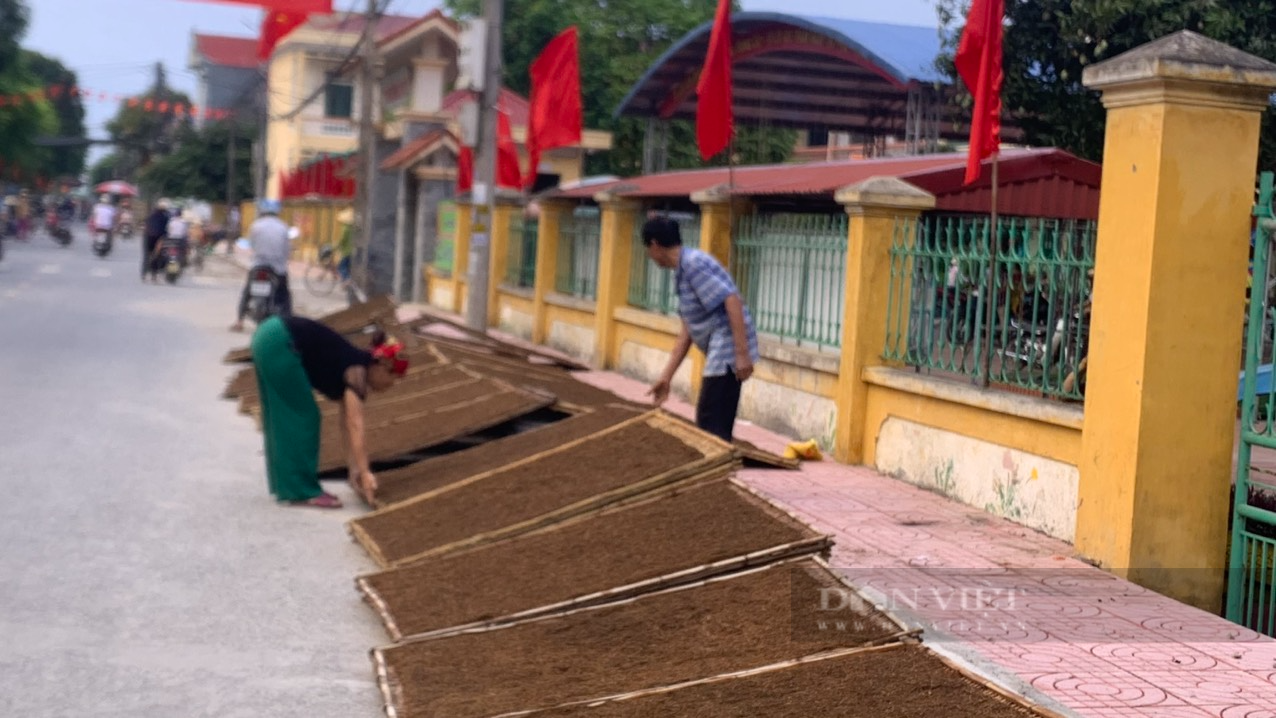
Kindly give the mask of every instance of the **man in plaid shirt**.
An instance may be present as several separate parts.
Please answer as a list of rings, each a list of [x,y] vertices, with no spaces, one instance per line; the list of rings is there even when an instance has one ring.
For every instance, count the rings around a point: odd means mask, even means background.
[[[661,267],[674,270],[682,327],[665,370],[648,392],[658,406],[667,399],[672,378],[693,344],[703,352],[706,359],[695,421],[699,427],[727,441],[731,441],[742,385],[751,375],[759,356],[756,334],[752,319],[729,273],[711,256],[698,250],[683,247],[678,224],[669,218],[656,218],[647,222],[642,229],[642,239],[650,258]]]

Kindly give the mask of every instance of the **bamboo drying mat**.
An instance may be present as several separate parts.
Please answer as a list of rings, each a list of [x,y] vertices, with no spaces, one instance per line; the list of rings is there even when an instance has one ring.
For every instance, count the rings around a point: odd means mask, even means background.
[[[727,480],[720,480],[657,493],[644,500],[578,517],[510,539],[360,577],[356,584],[394,639],[480,625],[491,625],[622,599],[800,555],[830,550],[833,541]]]
[[[770,665],[830,651],[898,643],[916,634],[862,600],[856,604],[854,629],[822,633],[818,639],[804,640],[793,635],[797,590],[812,600],[823,590],[850,590],[826,566],[804,557],[619,601],[521,621],[414,639],[373,650],[372,657],[388,715],[398,718],[472,718],[586,702]]]
[[[633,498],[676,483],[689,483],[727,474],[737,465],[728,444],[653,411],[586,437],[555,446],[515,462],[380,509],[350,521],[351,534],[383,568],[513,536]],[[611,475],[573,482],[570,473],[541,484],[528,484],[534,480],[534,463],[543,461],[566,465],[581,461],[587,452],[596,461],[603,458],[617,433],[640,427],[663,434],[669,440],[680,443],[699,458],[646,475],[630,477]],[[472,513],[473,533],[466,536],[429,534],[440,511]],[[542,496],[542,509],[508,503],[543,486],[550,486],[549,491],[561,491],[561,495]],[[507,517],[492,513],[494,504],[504,502]],[[658,462],[658,454],[647,457]]]
[[[379,295],[364,302],[315,319],[343,335],[357,334],[372,325],[387,321],[393,321],[396,308],[394,300],[388,295]],[[247,347],[229,350],[223,358],[223,363],[242,363],[251,361],[251,349]]]

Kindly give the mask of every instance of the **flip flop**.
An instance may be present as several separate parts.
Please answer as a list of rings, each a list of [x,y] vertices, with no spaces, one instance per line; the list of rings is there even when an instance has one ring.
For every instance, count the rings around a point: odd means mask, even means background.
[[[312,507],[328,509],[340,509],[343,505],[339,498],[330,494],[325,493],[316,497],[303,501],[292,501],[287,504],[291,506]]]

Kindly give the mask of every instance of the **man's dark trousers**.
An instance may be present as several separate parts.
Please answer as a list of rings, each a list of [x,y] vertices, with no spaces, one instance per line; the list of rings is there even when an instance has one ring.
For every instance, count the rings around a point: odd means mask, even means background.
[[[729,369],[723,376],[703,377],[696,412],[696,424],[702,429],[728,442],[732,440],[734,423],[736,418],[742,385],[741,381],[737,379],[733,370]]]

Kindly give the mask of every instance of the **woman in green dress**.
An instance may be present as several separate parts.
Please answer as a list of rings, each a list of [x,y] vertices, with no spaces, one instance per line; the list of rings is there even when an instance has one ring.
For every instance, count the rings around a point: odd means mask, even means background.
[[[374,338],[372,351],[360,350],[331,328],[308,318],[275,316],[260,324],[250,345],[261,399],[262,419],[269,490],[279,502],[289,505],[340,509],[342,501],[322,489],[317,476],[321,433],[321,413],[314,396],[315,391],[340,404],[340,414],[351,486],[369,504],[378,485],[369,465],[364,432],[363,408],[369,392],[387,390],[408,368],[400,343],[388,341],[382,332]]]

